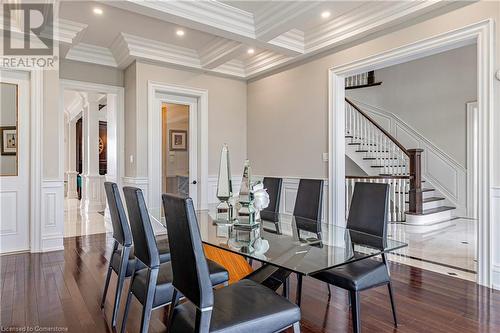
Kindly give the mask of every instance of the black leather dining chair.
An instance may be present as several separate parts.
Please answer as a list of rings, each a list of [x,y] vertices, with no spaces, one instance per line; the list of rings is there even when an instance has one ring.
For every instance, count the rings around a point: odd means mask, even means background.
[[[143,307],[141,321],[140,332],[145,333],[148,331],[149,323],[152,310],[158,308],[168,305],[171,301],[173,292],[171,262],[160,263],[159,255],[152,226],[149,217],[145,202],[141,190],[133,187],[124,187],[123,189],[130,221],[130,226],[135,247],[134,249],[136,260],[145,268],[135,270],[132,275],[126,302],[121,330],[122,333],[126,331],[125,330],[132,295],[134,295]]]
[[[321,223],[323,196],[323,191],[324,181],[315,179],[300,179],[293,213],[296,218],[302,218],[317,222],[319,224]],[[288,298],[289,292],[289,276],[291,272],[281,268],[280,269],[268,268],[268,270],[275,270],[271,277],[265,280],[263,284],[273,289],[277,289],[282,283],[283,287],[283,295]],[[296,275],[297,279],[296,302],[299,306],[301,302],[302,286],[302,275],[297,273]],[[320,229],[320,225],[316,229]],[[320,232],[318,237],[321,237]]]
[[[134,243],[135,255],[139,265],[143,269],[137,269],[133,272],[126,303],[121,331],[125,331],[126,323],[132,295],[142,304],[143,308],[140,332],[147,332],[149,326],[149,322],[152,310],[168,305],[171,302],[173,293],[172,280],[172,271],[170,261],[163,263],[161,262],[152,226],[142,192],[140,189],[133,187],[124,187],[123,189],[127,206],[132,236]],[[209,273],[209,280],[212,286],[222,285],[226,285],[229,277],[227,271],[221,266],[214,262],[209,261],[208,265]]]
[[[271,290],[253,281],[244,279],[225,287],[218,289],[211,289],[208,269],[195,212],[191,198],[183,198],[170,194],[163,194],[163,202],[165,207],[168,235],[171,245],[174,295],[169,316],[168,332],[175,332],[266,332],[278,332],[292,326],[295,332],[299,332],[300,309],[286,299],[278,295]],[[178,296],[182,294],[188,301],[177,305]]]
[[[269,195],[269,206],[260,211],[261,219],[273,222],[278,221],[278,217],[280,205],[282,182],[283,182],[282,178],[268,177],[263,177],[263,184]]]
[[[393,314],[394,323],[397,328],[397,318],[390,277],[385,254],[381,254],[382,261],[371,259],[365,259],[357,261],[322,272],[316,273],[313,277],[325,282],[349,291],[350,297],[352,315],[353,329],[355,333],[360,332],[360,292],[365,290],[384,285],[387,285]],[[365,183],[358,182],[355,185],[347,222],[347,229],[363,233],[380,237],[381,242],[377,245],[372,243],[372,246],[384,247],[387,236],[387,229],[389,197],[389,184]]]
[[[109,208],[113,231],[114,244],[108,267],[101,303],[101,310],[104,306],[111,276],[113,270],[117,275],[117,281],[111,322],[113,327],[116,327],[116,319],[119,307],[124,281],[124,280],[132,275],[136,268],[137,263],[135,259],[131,232],[120,194],[116,183],[109,182],[105,182],[104,185]],[[163,235],[156,238],[160,262],[166,262],[170,261],[170,253],[168,243],[168,239]]]

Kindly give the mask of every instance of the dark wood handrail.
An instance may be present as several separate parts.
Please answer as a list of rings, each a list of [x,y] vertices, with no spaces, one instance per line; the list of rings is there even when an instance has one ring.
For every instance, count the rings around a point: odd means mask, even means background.
[[[410,179],[410,176],[408,175],[396,175],[378,176],[352,176],[346,175],[345,178],[348,179]]]
[[[388,132],[383,128],[368,115],[364,112],[357,106],[351,101],[347,98],[344,98],[346,102],[360,113],[369,121],[383,133],[395,144],[409,157],[410,155],[406,148],[395,138]]]

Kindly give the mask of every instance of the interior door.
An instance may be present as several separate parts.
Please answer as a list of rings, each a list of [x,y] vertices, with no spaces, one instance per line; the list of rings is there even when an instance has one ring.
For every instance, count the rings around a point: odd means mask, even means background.
[[[192,198],[196,208],[198,191],[197,140],[197,100],[193,98],[181,96],[172,96],[168,95],[163,97],[161,105],[162,115],[162,193],[173,193],[182,196],[188,196]]]
[[[0,75],[0,101],[1,105],[0,112],[0,253],[29,250],[29,171],[29,77],[28,73],[1,70]]]

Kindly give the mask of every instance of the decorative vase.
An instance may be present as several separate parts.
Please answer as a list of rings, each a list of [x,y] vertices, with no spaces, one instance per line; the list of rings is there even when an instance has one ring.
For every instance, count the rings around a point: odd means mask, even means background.
[[[217,189],[217,197],[220,202],[217,208],[217,219],[232,221],[234,218],[232,212],[232,206],[229,200],[231,199],[233,194],[232,189],[232,183],[231,178],[229,156],[229,152],[227,144],[224,144],[221,153],[219,171]]]

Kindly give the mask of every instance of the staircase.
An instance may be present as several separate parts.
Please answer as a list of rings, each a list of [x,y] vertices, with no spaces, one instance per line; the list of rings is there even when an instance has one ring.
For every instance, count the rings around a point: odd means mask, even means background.
[[[421,159],[422,149],[407,149],[395,138],[356,105],[346,98],[345,109],[346,126],[345,131],[345,153],[351,159],[367,174],[363,177],[346,175],[346,211],[347,213],[355,182],[367,182],[386,183],[390,185],[389,221],[394,222],[405,222],[408,232],[428,232],[440,229],[452,224],[454,207],[449,204],[446,198],[422,178]]]

